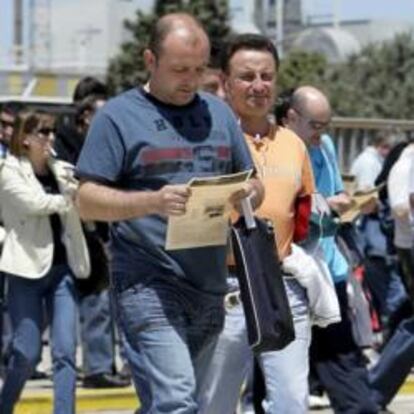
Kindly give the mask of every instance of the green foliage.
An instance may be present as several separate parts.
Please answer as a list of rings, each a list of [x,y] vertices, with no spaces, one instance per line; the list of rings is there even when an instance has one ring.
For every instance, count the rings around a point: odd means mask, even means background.
[[[349,116],[411,119],[414,102],[414,39],[412,34],[407,33],[396,36],[393,41],[367,46],[359,55],[350,57],[347,62],[335,68],[328,79],[330,96],[332,105],[338,115]]]
[[[412,33],[404,33],[396,36],[393,40],[379,44],[372,44],[363,49],[360,54],[349,57],[344,63],[329,65],[323,56],[298,50],[293,51],[282,61],[278,82],[280,91],[306,84],[314,85],[327,93],[335,114],[341,116],[410,119],[414,108],[414,38]]]
[[[223,41],[229,35],[230,31],[228,23],[228,4],[227,0],[193,0],[189,1],[177,0],[156,0],[152,14],[145,14],[139,11],[136,13],[136,17],[134,21],[125,21],[125,27],[132,38],[122,45],[120,53],[114,58],[110,62],[107,74],[107,81],[109,89],[113,93],[117,93],[143,83],[147,80],[147,75],[143,59],[143,53],[148,43],[149,37],[150,29],[158,17],[170,12],[183,11],[191,13],[199,19],[203,24],[213,44]]]
[[[292,50],[282,61],[281,63],[278,80],[278,89],[283,90],[295,88],[302,85],[313,85],[319,87],[323,86],[328,68],[326,60],[322,54],[312,53],[301,50]]]

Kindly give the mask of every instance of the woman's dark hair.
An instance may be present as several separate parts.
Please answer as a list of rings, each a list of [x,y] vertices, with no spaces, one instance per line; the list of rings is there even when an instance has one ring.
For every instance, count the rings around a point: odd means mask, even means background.
[[[284,91],[278,95],[274,108],[274,113],[277,125],[284,126],[288,111],[291,107],[292,96],[294,91],[293,88]]]
[[[53,128],[55,123],[55,119],[53,115],[41,111],[37,112],[23,112],[18,114],[15,120],[15,124],[10,142],[9,149],[10,153],[18,157],[24,156],[26,152],[24,141],[27,135],[35,132],[35,131],[45,127]]]

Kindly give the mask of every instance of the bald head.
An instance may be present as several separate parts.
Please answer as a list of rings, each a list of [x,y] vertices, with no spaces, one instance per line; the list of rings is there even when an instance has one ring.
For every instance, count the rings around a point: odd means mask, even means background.
[[[205,45],[209,45],[209,39],[201,23],[192,15],[185,13],[171,13],[160,18],[153,27],[150,36],[148,47],[156,56],[159,56],[164,48],[169,36],[173,34],[175,38],[178,38],[190,46]]]
[[[291,103],[287,118],[288,119],[287,126],[291,129],[301,138],[307,143],[317,145],[320,141],[320,136],[329,124],[331,116],[331,108],[328,99],[321,91],[314,87],[310,86],[303,86],[296,89],[292,96]]]
[[[308,113],[309,110],[313,112],[318,112],[325,116],[330,116],[331,110],[329,102],[327,98],[321,91],[314,87],[310,86],[303,86],[296,89],[292,96],[291,107],[295,108],[301,111]]]
[[[166,15],[160,19],[155,26],[151,38],[150,47],[144,51],[144,60],[150,75],[148,86],[151,93],[161,101],[175,105],[186,105],[192,101],[200,86],[203,74],[209,60],[210,47],[208,38],[200,23],[193,16],[183,13],[175,13]]]

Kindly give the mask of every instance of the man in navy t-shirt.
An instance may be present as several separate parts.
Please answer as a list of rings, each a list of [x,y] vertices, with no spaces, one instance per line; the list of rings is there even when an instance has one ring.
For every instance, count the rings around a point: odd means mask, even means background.
[[[140,413],[197,413],[196,395],[197,360],[221,330],[223,321],[223,296],[226,291],[226,246],[222,246],[166,251],[165,244],[167,217],[184,214],[191,192],[187,184],[192,177],[209,177],[253,169],[253,163],[236,119],[227,105],[211,95],[197,92],[202,74],[209,58],[209,41],[201,25],[190,15],[179,13],[164,16],[156,23],[144,59],[151,76],[146,87],[132,89],[110,101],[94,118],[77,166],[77,173],[81,180],[78,196],[80,211],[83,219],[112,221],[112,284],[119,324],[126,337],[128,358],[141,403]],[[263,188],[258,180],[252,178],[243,190],[233,195],[231,200],[237,209],[242,198],[250,195],[255,208],[263,197]]]

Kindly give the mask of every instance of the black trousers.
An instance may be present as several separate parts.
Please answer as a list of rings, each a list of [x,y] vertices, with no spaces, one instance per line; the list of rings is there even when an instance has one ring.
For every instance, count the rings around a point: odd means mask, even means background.
[[[335,286],[340,306],[342,319],[340,323],[331,325],[326,328],[313,327],[310,355],[316,375],[329,397],[335,414],[374,414],[378,412],[378,408],[372,397],[364,358],[352,335],[351,322],[348,315],[348,302],[346,290],[346,282],[339,282]],[[254,403],[256,413],[263,413],[261,402],[265,395],[265,387],[257,366],[255,370]]]

